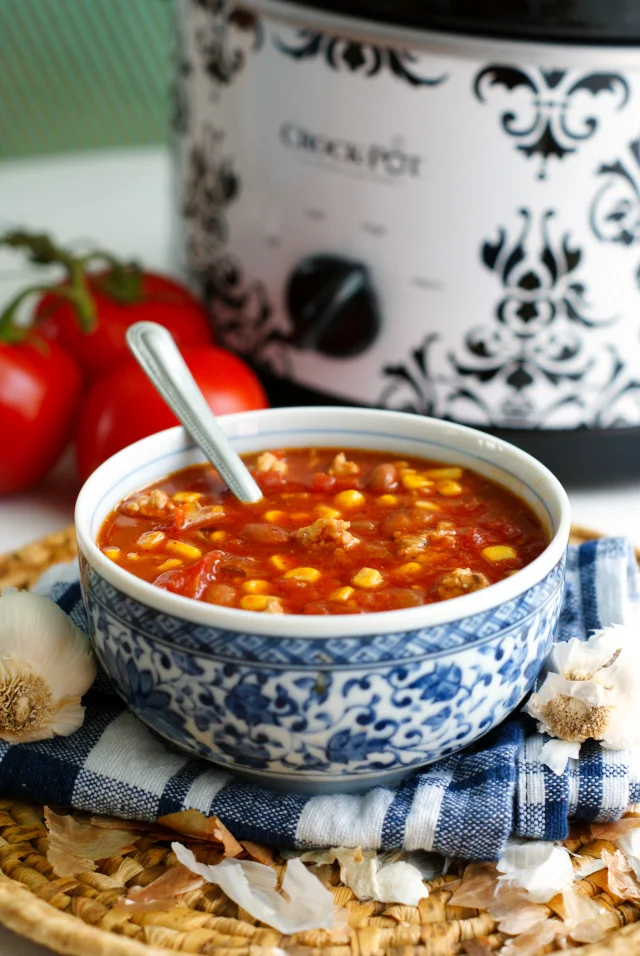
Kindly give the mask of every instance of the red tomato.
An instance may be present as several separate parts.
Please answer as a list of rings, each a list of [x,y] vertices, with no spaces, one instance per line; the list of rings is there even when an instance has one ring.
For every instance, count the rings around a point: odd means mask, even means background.
[[[97,309],[97,324],[91,332],[83,331],[69,302],[53,294],[45,294],[36,307],[35,318],[39,331],[48,339],[62,345],[77,361],[89,382],[104,372],[112,369],[130,355],[125,340],[125,333],[129,326],[138,321],[153,321],[169,329],[179,347],[211,345],[213,333],[204,308],[185,287],[166,277],[151,273],[142,273],[142,300],[125,304],[102,293],[95,281],[101,277],[98,273],[88,280]]]
[[[54,343],[40,341],[34,338],[18,344],[0,343],[0,432],[2,447],[0,454],[0,495],[24,489],[44,477],[63,450],[71,434],[82,385],[81,374],[74,360],[62,349]]]
[[[128,358],[114,370],[100,377],[89,389],[83,401],[76,437],[76,449],[79,472],[83,480],[106,459],[130,443],[177,424],[177,420],[133,358]],[[208,403],[217,415],[267,407],[266,397],[258,378],[244,363],[230,352],[214,346],[196,349],[180,349],[186,362]]]

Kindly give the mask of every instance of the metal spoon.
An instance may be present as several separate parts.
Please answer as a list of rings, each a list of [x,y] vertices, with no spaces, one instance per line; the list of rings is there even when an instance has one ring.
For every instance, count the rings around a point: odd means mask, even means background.
[[[127,343],[132,353],[151,382],[237,498],[246,503],[256,502],[263,497],[261,490],[239,456],[232,447],[201,392],[168,330],[154,322],[138,322],[129,327],[126,334]]]

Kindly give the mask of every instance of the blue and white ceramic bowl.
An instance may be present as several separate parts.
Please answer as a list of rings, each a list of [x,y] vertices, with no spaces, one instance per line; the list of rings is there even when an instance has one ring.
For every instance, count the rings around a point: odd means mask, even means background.
[[[472,468],[509,488],[528,502],[550,533],[551,543],[535,561],[506,580],[474,593],[432,605],[372,614],[324,616],[268,615],[206,604],[160,590],[123,570],[101,553],[95,542],[102,520],[123,497],[160,477],[203,459],[181,427],[168,430],[129,446],[102,465],[85,484],[77,501],[76,518],[83,590],[97,656],[131,710],[158,733],[180,747],[266,785],[313,792],[356,789],[395,781],[408,772],[458,750],[488,732],[516,707],[529,690],[549,650],[560,607],[570,519],[568,501],[562,486],[544,466],[514,447],[469,428],[415,415],[367,409],[312,407],[248,412],[220,419],[234,446],[240,453],[272,448],[320,446],[374,448],[399,456],[415,455]]]

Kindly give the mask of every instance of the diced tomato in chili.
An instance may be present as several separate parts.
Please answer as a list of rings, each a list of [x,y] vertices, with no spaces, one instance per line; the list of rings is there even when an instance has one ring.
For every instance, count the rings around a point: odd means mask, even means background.
[[[387,453],[353,449],[293,449],[245,456],[265,496],[256,504],[242,504],[233,497],[215,471],[208,465],[198,465],[179,471],[128,497],[104,522],[97,541],[105,554],[131,573],[168,591],[201,601],[258,612],[319,615],[365,613],[406,608],[462,596],[501,580],[533,561],[546,547],[549,537],[528,505],[503,487],[470,470],[416,458],[399,461]]]
[[[311,488],[314,492],[327,493],[331,492],[334,488],[336,484],[336,480],[333,476],[320,472],[316,472],[311,482]]]

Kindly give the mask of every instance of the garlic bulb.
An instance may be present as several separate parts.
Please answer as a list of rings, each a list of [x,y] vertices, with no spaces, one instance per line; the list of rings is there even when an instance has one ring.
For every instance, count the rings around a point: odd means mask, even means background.
[[[532,695],[524,709],[538,721],[538,730],[558,739],[549,741],[543,748],[540,759],[556,773],[562,773],[569,758],[578,756],[579,745],[588,739],[596,739],[607,749],[632,749],[640,746],[640,637],[630,626],[612,625],[594,633],[587,641],[572,640],[555,644],[548,662],[549,671],[538,691]]]
[[[96,664],[86,637],[50,598],[6,588],[0,597],[0,738],[10,743],[26,743],[51,737],[55,734],[67,736],[79,728],[84,721],[84,709],[79,701],[92,684],[96,674]]]

